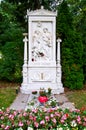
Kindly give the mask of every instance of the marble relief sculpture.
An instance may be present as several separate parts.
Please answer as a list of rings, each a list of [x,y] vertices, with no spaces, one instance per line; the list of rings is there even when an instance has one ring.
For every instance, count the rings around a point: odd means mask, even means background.
[[[51,55],[50,57],[51,52],[52,42],[52,38],[51,34],[48,30],[48,28],[44,28],[46,27],[40,29],[38,28],[42,26],[41,23],[38,23],[37,26],[38,26],[37,30],[36,30],[33,32],[32,43],[33,44],[32,49],[32,61],[47,60],[51,60]]]

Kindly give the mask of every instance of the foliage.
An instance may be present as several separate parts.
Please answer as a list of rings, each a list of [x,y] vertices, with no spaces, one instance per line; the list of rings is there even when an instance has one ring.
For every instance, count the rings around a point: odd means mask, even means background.
[[[86,36],[85,38],[86,34],[86,5],[84,0],[82,0],[80,4],[81,5],[81,9],[79,17],[80,17],[78,24],[77,22],[77,27],[76,27],[81,34],[82,35],[83,49],[83,65],[84,79],[84,83],[86,83],[86,57],[85,59],[86,55]]]
[[[28,109],[28,111],[16,111],[7,109],[5,110],[0,110],[0,124],[1,130],[7,129],[10,130],[15,130],[21,128],[21,130],[26,130],[28,127],[28,130],[31,128],[33,129],[31,130],[38,129],[48,129],[53,130],[53,129],[57,130],[61,129],[68,130],[72,129],[70,130],[85,130],[86,128],[86,113],[85,109],[84,111],[77,110],[71,111],[67,109],[64,110],[56,108],[52,109],[47,109],[43,108],[45,109],[34,109],[32,110]]]
[[[63,75],[63,79],[64,85],[69,87],[73,89],[74,88],[81,88],[82,86],[83,78],[83,74],[82,74],[84,71],[84,84],[86,81],[86,57],[86,36],[85,38],[86,32],[86,14],[86,5],[84,0],[73,1],[69,0],[61,0],[56,1],[48,0],[21,0],[5,0],[1,2],[0,7],[0,56],[2,59],[0,58],[0,79],[4,79],[12,81],[16,80],[16,81],[20,80],[21,76],[21,67],[23,63],[23,53],[22,32],[28,31],[27,30],[27,23],[25,22],[26,18],[25,19],[27,9],[32,10],[38,9],[43,5],[45,9],[54,10],[55,10],[57,5],[58,9],[57,28],[57,35],[61,37],[63,41],[62,44],[62,61]],[[68,3],[64,4],[62,4],[66,1]],[[12,52],[10,54],[6,53],[8,52]],[[58,2],[61,4],[58,6]],[[12,56],[12,57],[9,56],[13,55]],[[69,11],[70,8],[70,13]],[[83,57],[83,62],[82,60]],[[82,69],[83,66],[83,71]]]
[[[14,15],[14,11],[16,7],[15,6],[8,3],[3,2],[0,6],[1,6],[0,11],[0,15],[1,19],[0,24],[1,22],[0,29],[0,46],[1,44],[0,48],[2,56],[2,58],[0,60],[0,79],[5,79],[11,81],[16,81],[21,79],[21,67],[23,63],[23,46],[22,39],[23,39],[22,35],[22,31],[25,31],[20,27],[19,23],[16,22],[16,19]]]
[[[62,55],[62,62],[63,76],[63,80],[64,86],[69,87],[71,89],[79,89],[83,87],[83,79],[82,62],[83,46],[82,47],[81,37],[79,33],[75,31],[72,21],[73,21],[71,13],[70,14],[69,9],[67,5],[66,1],[63,1],[59,7],[58,11],[57,26],[57,30],[58,34],[57,32],[58,37],[61,37],[63,42],[62,43],[61,47]]]
[[[39,93],[40,96],[50,96],[51,94],[52,89],[50,88],[49,87],[46,91],[44,88],[40,88]]]
[[[31,11],[32,10],[40,9],[42,4],[42,7],[43,5],[45,9],[47,9],[51,10],[50,6],[54,3],[53,2],[52,0],[28,0],[30,1],[26,0],[4,0],[7,2],[15,5],[16,7],[15,11],[15,15],[17,20],[21,25],[22,26],[27,30],[27,26],[25,20],[26,22],[26,13],[27,9]]]
[[[46,96],[47,94],[44,88],[40,88],[39,93],[40,96]]]
[[[75,28],[79,33],[80,31],[81,36],[82,36],[83,50],[83,65],[84,79],[84,84],[86,81],[86,57],[85,59],[86,55],[86,39],[85,34],[86,36],[86,30],[85,32],[86,28],[86,7],[85,0],[81,0],[75,1],[67,0],[67,2],[70,6],[69,5],[70,9],[71,13],[72,11],[73,17],[73,23]]]

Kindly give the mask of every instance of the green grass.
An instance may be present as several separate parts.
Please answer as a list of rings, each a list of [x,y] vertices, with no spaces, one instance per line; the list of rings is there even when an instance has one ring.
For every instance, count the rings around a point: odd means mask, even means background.
[[[0,110],[3,106],[5,108],[9,107],[14,100],[16,96],[16,88],[18,85],[17,84],[3,83],[0,82]]]
[[[74,104],[77,109],[82,109],[80,108],[85,107],[86,109],[86,90],[76,90],[74,91],[70,91],[66,93],[67,96],[70,102],[71,100],[72,104],[73,102]]]
[[[12,103],[16,97],[17,96],[16,92],[16,88],[20,87],[19,86],[19,84],[11,83],[0,82],[0,108],[4,107],[5,108],[9,107]],[[79,109],[83,108],[81,107],[86,107],[86,88],[82,90],[78,90],[72,91],[67,90],[66,95],[68,97],[69,101],[72,101],[70,102],[74,103],[75,107]]]

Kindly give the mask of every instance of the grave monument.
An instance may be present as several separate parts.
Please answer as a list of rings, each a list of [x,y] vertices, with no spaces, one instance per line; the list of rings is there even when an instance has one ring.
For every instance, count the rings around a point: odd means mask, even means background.
[[[61,80],[62,74],[61,70],[60,57],[60,46],[61,40],[59,37],[56,44],[56,20],[57,12],[54,12],[46,10],[42,7],[41,8],[41,9],[33,11],[31,11],[27,10],[28,26],[28,31],[27,35],[26,32],[24,35],[25,37],[23,41],[24,43],[24,57],[23,72],[22,70],[23,76],[23,81],[21,85],[21,92],[24,93],[28,94],[29,93],[32,91],[36,90],[40,90],[40,88],[42,88],[46,89],[51,88],[53,92],[59,94],[64,92],[64,90],[63,85]],[[56,45],[57,43],[57,47],[56,49]],[[56,53],[57,51],[57,55]]]

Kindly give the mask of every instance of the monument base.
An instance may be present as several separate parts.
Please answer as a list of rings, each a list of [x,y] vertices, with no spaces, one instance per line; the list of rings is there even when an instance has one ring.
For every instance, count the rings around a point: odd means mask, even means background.
[[[25,94],[29,94],[33,91],[38,91],[41,89],[39,88],[44,88],[46,91],[49,87],[50,88],[52,89],[52,93],[55,94],[59,94],[64,93],[64,89],[62,83],[37,83],[29,84],[31,83],[27,84],[23,84],[23,82],[20,89],[21,92]]]

